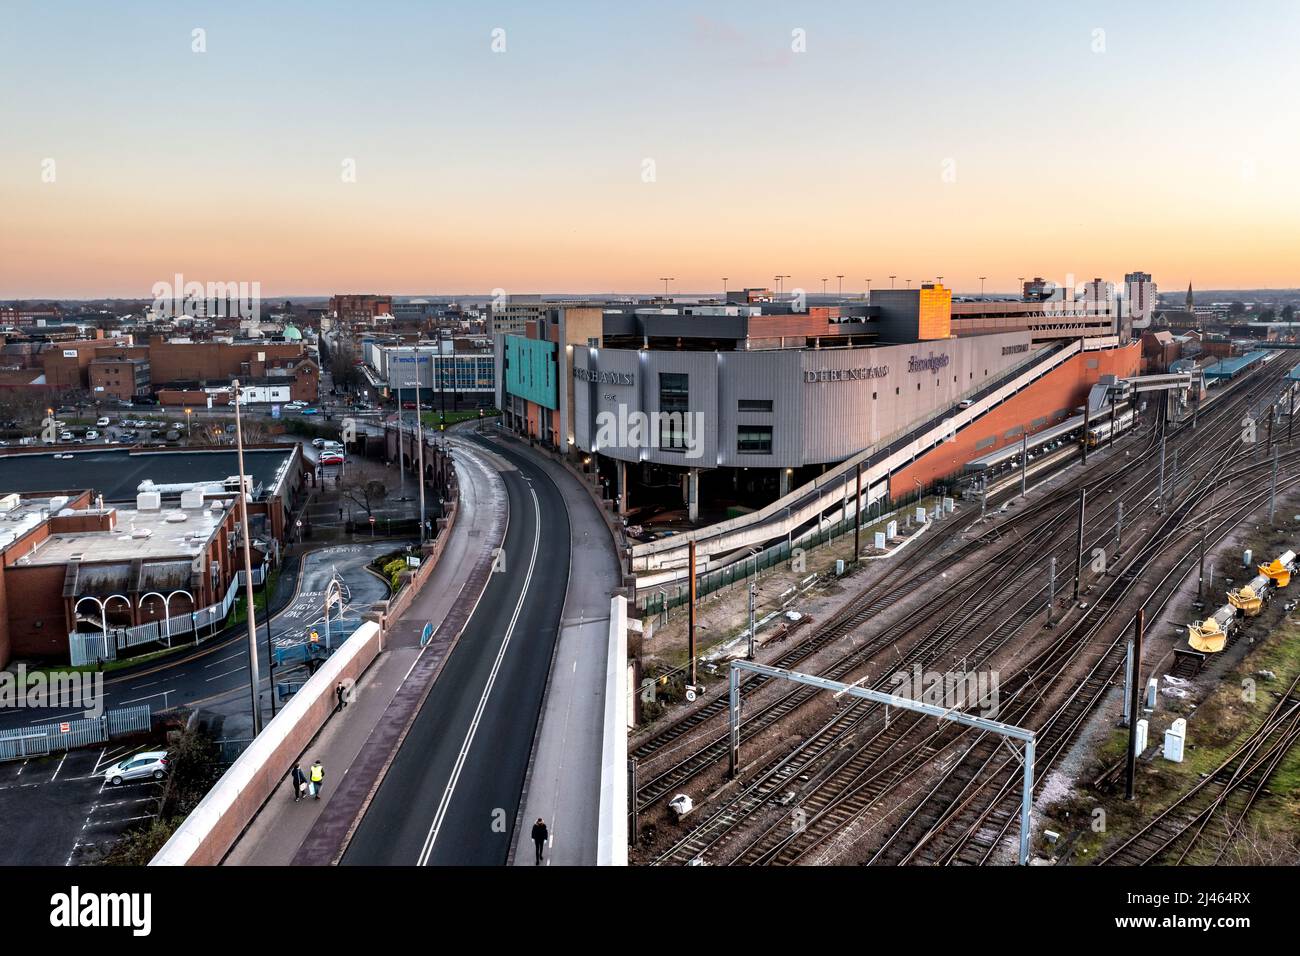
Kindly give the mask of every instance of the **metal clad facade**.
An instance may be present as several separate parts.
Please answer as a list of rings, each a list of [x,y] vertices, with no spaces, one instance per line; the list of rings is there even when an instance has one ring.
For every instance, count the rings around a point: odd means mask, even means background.
[[[898,435],[1030,358],[1035,350],[1029,332],[1016,332],[965,339],[948,339],[874,348],[701,352],[575,348],[575,441],[579,448],[626,461],[644,460],[689,467],[794,467],[839,461]],[[660,374],[683,373],[689,377],[689,410],[701,414],[704,430],[701,454],[696,459],[658,448],[622,448],[607,441],[595,448],[599,421],[626,422],[638,410],[651,418],[660,411]],[[739,452],[738,429],[747,424],[772,426],[771,453]],[[740,410],[740,402],[770,402],[773,410]]]

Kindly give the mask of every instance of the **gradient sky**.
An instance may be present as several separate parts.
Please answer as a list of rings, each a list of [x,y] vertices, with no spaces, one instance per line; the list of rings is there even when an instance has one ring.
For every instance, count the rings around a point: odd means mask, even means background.
[[[1018,275],[1120,279],[1126,270],[1150,270],[1163,290],[1300,285],[1299,3],[1294,0],[1109,2],[539,3],[0,2],[0,297],[148,297],[152,283],[179,273],[198,281],[259,281],[266,296],[339,292],[654,291],[668,275],[681,292],[773,283],[821,290],[821,277],[845,273],[845,291],[939,275],[959,291],[1011,291]],[[191,52],[194,28],[206,29],[207,53]],[[806,30],[806,53],[791,52],[794,29]],[[343,160],[356,160],[356,183],[342,182]],[[490,49],[496,27],[505,29],[506,53]],[[41,181],[45,159],[54,159],[55,182]],[[643,182],[643,160],[655,161],[655,182]]]

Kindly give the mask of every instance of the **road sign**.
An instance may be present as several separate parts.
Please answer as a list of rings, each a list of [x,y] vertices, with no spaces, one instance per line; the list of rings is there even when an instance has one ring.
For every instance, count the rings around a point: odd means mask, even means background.
[[[697,695],[697,688],[691,685],[687,685],[685,694],[687,702],[695,702]]]
[[[60,733],[70,733],[71,728],[70,723],[66,722],[62,722],[60,725]]]
[[[278,404],[273,404],[271,408],[271,417],[274,419],[279,419],[281,416],[281,406]]]

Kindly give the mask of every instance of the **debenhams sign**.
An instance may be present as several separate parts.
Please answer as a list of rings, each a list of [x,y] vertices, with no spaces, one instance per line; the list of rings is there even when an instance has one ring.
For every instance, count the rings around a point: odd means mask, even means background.
[[[588,369],[574,366],[573,374],[576,380],[600,384],[623,385],[630,386],[635,384],[635,374],[630,372],[606,371]]]
[[[877,366],[873,367],[859,367],[843,369],[831,369],[805,370],[803,374],[805,383],[818,383],[862,380],[885,377],[889,372],[889,366]]]

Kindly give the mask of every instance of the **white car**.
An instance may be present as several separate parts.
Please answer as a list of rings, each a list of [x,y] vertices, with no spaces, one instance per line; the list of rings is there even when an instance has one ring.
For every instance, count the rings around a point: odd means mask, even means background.
[[[85,436],[86,440],[97,440],[99,437],[99,433],[93,429],[86,432]]]
[[[99,428],[104,428],[110,426],[110,419],[107,417],[102,417],[97,420],[96,425]]]
[[[71,431],[63,431],[59,436],[61,441],[72,441],[74,437]]]
[[[163,780],[168,772],[167,751],[157,751],[140,753],[115,763],[104,771],[103,776],[106,783],[116,786],[126,781],[151,778],[155,780]]]

